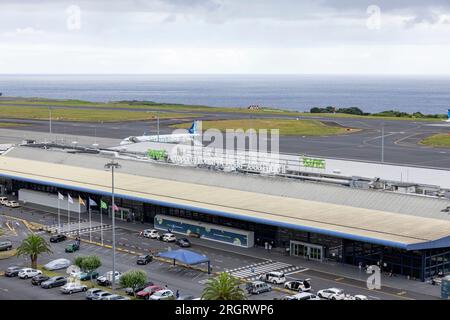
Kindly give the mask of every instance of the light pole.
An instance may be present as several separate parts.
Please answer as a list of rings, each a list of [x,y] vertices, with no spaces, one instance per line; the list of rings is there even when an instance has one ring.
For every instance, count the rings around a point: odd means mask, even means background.
[[[109,170],[110,169],[111,169],[112,175],[112,246],[113,254],[112,269],[113,267],[112,274],[112,289],[114,292],[115,286],[115,274],[116,270],[115,265],[115,250],[116,252],[115,243],[116,243],[115,238],[115,206],[114,185],[114,173],[115,169],[119,169],[121,166],[116,161],[112,160],[109,163],[105,164],[105,169]]]
[[[49,133],[52,134],[52,111],[51,107],[47,108],[49,109]]]
[[[381,135],[382,135],[381,138],[381,163],[384,163],[384,123],[382,124]]]

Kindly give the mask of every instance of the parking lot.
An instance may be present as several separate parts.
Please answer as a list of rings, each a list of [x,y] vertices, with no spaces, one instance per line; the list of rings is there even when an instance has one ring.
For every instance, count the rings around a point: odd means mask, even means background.
[[[178,291],[180,295],[191,295],[195,297],[200,297],[205,283],[212,276],[204,272],[190,269],[180,266],[174,266],[166,262],[155,260],[147,265],[136,265],[137,255],[118,251],[116,254],[116,270],[123,272],[133,269],[140,269],[146,272],[149,280],[160,286],[169,288],[174,292]],[[75,293],[69,296],[61,293],[58,288],[48,289],[43,289],[38,286],[31,285],[30,280],[24,280],[17,278],[9,278],[2,276],[0,279],[0,299],[30,299],[34,300],[61,299],[85,299],[84,293]],[[45,254],[39,257],[38,266],[43,265],[56,258],[65,258],[72,261],[77,256],[97,255],[101,260],[103,265],[98,269],[100,275],[112,270],[112,249],[88,243],[82,242],[79,250],[74,253],[65,253],[65,247],[74,240],[69,239],[59,243],[51,243],[53,254],[49,255]],[[29,262],[27,258],[21,258],[13,257],[5,260],[0,260],[0,270],[5,270],[10,266],[14,265],[22,267],[29,267]],[[18,221],[16,230],[17,236],[10,235],[8,239],[14,240],[14,244],[18,245],[20,242],[29,232],[23,224]],[[274,291],[258,296],[261,299],[268,299],[279,298],[281,293]],[[46,233],[40,232],[42,236],[48,240],[50,236]],[[57,272],[65,276],[65,269]],[[124,294],[119,288],[118,293]],[[250,299],[256,298],[249,295]]]
[[[396,289],[379,291],[370,290],[365,287],[365,282],[337,276],[331,273],[325,273],[295,264],[284,263],[273,259],[265,259],[232,251],[234,248],[220,249],[208,245],[207,241],[196,239],[192,243],[192,250],[198,253],[206,255],[210,258],[213,273],[225,271],[245,281],[251,281],[266,273],[275,271],[285,273],[287,281],[310,279],[312,287],[311,292],[315,293],[321,289],[336,287],[342,289],[348,294],[355,295],[359,294],[366,295],[370,300],[388,299],[432,299],[433,297],[410,292],[402,292]],[[137,254],[144,253],[156,253],[179,248],[176,244],[141,237],[139,230],[143,230],[144,226],[140,229],[132,230],[128,228],[116,227],[116,242],[118,250],[116,254],[116,270],[123,272],[132,269],[141,269],[146,271],[150,281],[162,286],[166,286],[174,291],[179,291],[180,295],[189,295],[200,297],[205,283],[212,275],[199,271],[178,266],[173,266],[169,263],[156,260],[145,266],[136,265]],[[98,270],[100,275],[112,269],[112,251],[110,247],[112,236],[112,228],[107,228],[101,232],[100,230],[86,231],[81,234],[81,239],[86,241],[91,240],[97,244],[82,242],[80,250],[74,253],[68,253],[64,251],[65,247],[71,240],[56,244],[52,244],[53,256],[42,256],[39,264],[43,264],[55,258],[65,258],[72,259],[78,255],[97,255],[102,261],[102,267]],[[18,210],[2,208],[8,216],[13,215],[46,225],[52,225],[56,220],[54,215],[31,209]],[[29,232],[24,225],[14,220],[3,218],[3,223],[8,220],[15,230],[6,236],[13,241],[15,248]],[[22,299],[21,286],[14,288],[11,281],[16,279],[6,279],[0,278],[0,299],[7,293],[8,298],[14,297]],[[279,299],[290,293],[282,290],[276,290],[256,296],[249,296],[249,299]],[[5,260],[0,260],[0,271],[14,264],[28,266],[26,259],[16,257]],[[49,293],[41,294],[40,288],[32,288],[37,290],[35,299],[47,299]],[[50,235],[42,231],[38,232],[48,239]],[[58,290],[54,290],[59,299],[63,298]],[[276,288],[281,289],[282,285],[271,285]],[[78,225],[74,220],[74,226]],[[202,268],[207,269],[205,264]]]

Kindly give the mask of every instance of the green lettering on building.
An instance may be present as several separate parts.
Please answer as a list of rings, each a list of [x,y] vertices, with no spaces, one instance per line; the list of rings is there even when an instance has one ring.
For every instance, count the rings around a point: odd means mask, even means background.
[[[158,160],[167,160],[168,155],[166,150],[156,150],[148,149],[147,153],[147,157],[151,159]]]
[[[317,159],[305,157],[302,158],[303,164],[303,166],[306,167],[312,168],[325,169],[326,167],[326,161],[322,159]]]

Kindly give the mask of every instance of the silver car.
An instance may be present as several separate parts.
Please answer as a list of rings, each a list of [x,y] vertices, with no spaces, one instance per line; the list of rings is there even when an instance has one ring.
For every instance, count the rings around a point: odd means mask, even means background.
[[[89,300],[93,300],[94,296],[98,294],[98,293],[105,292],[103,289],[97,288],[92,288],[86,291],[86,299]]]
[[[88,286],[77,283],[68,283],[60,288],[61,292],[67,294],[71,294],[77,292],[83,292],[87,291],[87,287]]]
[[[92,299],[93,300],[109,300],[109,297],[112,296],[113,296],[113,294],[109,292],[105,291],[102,291],[104,292],[100,292],[95,294],[94,295]]]

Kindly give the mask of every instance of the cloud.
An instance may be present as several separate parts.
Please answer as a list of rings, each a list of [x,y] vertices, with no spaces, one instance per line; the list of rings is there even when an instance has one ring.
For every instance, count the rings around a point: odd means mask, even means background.
[[[9,31],[3,32],[3,35],[7,37],[26,36],[35,36],[44,34],[44,31],[42,30],[38,30],[32,27],[27,27],[23,28],[18,28],[13,31]]]
[[[388,0],[171,0],[21,0],[0,0],[0,43],[19,55],[2,56],[10,71],[17,70],[22,72],[26,66],[29,70],[77,72],[81,70],[123,72],[127,69],[131,72],[188,72],[203,73],[211,71],[220,72],[276,72],[339,72],[378,71],[360,64],[366,63],[382,68],[384,58],[398,63],[398,68],[393,64],[388,65],[392,72],[410,72],[398,58],[401,52],[413,57],[409,69],[422,72],[422,68],[418,65],[424,53],[434,60],[432,66],[427,62],[431,72],[436,72],[435,64],[440,63],[446,71],[447,60],[440,54],[431,52],[427,49],[450,45],[450,1]],[[72,4],[81,8],[81,29],[72,33],[67,27],[68,16],[66,10]],[[367,27],[369,5],[379,5],[381,12],[381,26],[372,30]],[[33,57],[45,51],[38,63],[20,50],[24,50]],[[391,53],[395,59],[382,55],[378,50]],[[32,61],[39,66],[33,68]],[[138,62],[143,66],[140,70]]]

